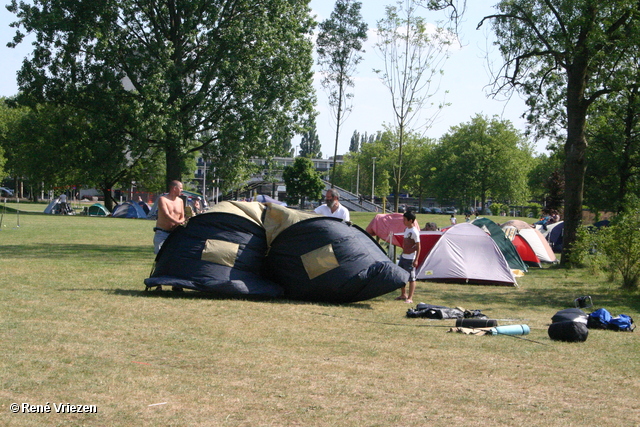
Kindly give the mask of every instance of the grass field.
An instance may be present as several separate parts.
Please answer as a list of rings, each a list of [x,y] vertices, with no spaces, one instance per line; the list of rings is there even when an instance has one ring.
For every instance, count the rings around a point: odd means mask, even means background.
[[[14,204],[7,203],[0,232],[0,355],[0,425],[13,426],[438,426],[465,425],[504,426],[640,426],[640,334],[592,330],[586,343],[562,343],[549,340],[546,329],[554,312],[572,306],[576,296],[591,295],[596,306],[640,319],[640,294],[623,292],[604,275],[595,277],[583,270],[567,270],[556,267],[532,270],[519,280],[519,288],[474,286],[419,282],[414,301],[480,310],[501,324],[528,324],[532,331],[528,336],[470,336],[447,332],[455,321],[406,318],[407,304],[393,300],[397,293],[354,304],[336,305],[277,300],[222,299],[194,292],[144,292],[143,280],[149,275],[153,260],[152,221],[41,215],[44,205],[20,204],[20,228]],[[96,413],[57,413],[54,405],[94,405]],[[420,215],[420,224],[434,219],[442,226],[448,225],[448,216]],[[353,214],[354,223],[366,228],[372,214]],[[26,413],[25,409],[45,409],[49,404],[51,413]],[[12,403],[20,404],[18,413],[11,412]]]

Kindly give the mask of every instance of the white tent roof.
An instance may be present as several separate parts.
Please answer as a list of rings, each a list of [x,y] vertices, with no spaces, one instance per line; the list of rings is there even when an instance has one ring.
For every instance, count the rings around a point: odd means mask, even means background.
[[[424,280],[461,281],[466,283],[489,284],[497,284],[515,286],[516,280],[504,256],[492,238],[480,228],[470,223],[461,223],[450,228],[443,234],[417,271],[417,278]]]

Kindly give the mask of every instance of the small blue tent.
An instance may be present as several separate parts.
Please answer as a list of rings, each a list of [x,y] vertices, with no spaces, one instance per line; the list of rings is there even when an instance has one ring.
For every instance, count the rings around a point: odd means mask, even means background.
[[[147,215],[141,206],[135,202],[129,201],[121,204],[116,207],[113,212],[112,216],[118,218],[147,218]]]

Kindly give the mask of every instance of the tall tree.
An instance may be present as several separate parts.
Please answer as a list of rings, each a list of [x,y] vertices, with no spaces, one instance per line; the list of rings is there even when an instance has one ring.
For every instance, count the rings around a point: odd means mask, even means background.
[[[351,138],[350,143],[349,152],[356,153],[359,151],[360,141],[360,135],[357,130],[354,130],[354,132]]]
[[[310,159],[303,157],[297,157],[292,166],[285,167],[283,174],[283,179],[285,183],[287,191],[286,199],[288,204],[295,205],[300,204],[304,207],[306,199],[319,200],[322,196],[323,183],[318,172],[316,172]]]
[[[361,52],[364,52],[362,45],[367,38],[367,24],[363,22],[360,11],[362,3],[352,0],[337,0],[329,19],[320,23],[317,43],[318,62],[324,75],[321,84],[327,90],[329,102],[335,121],[336,128],[335,137],[334,159],[331,176],[332,187],[335,173],[340,127],[353,107],[349,102],[353,95],[348,88],[354,86],[353,76],[357,66],[362,60]]]
[[[393,173],[395,179],[394,200],[394,209],[398,211],[400,191],[402,186],[402,164],[404,139],[414,119],[420,114],[427,103],[437,92],[438,86],[434,79],[441,74],[441,67],[448,56],[447,48],[450,44],[451,40],[443,29],[428,25],[425,19],[417,13],[421,2],[414,0],[398,0],[395,6],[386,6],[386,17],[377,23],[379,41],[375,44],[384,61],[384,70],[376,70],[384,84],[390,91],[396,124],[398,128],[399,142],[396,162]],[[432,121],[439,109],[432,116]],[[429,119],[424,123],[429,126]]]
[[[604,2],[593,0],[503,0],[497,4],[498,13],[482,18],[479,27],[488,19],[492,22],[504,63],[495,80],[496,93],[517,89],[527,96],[531,112],[530,117],[539,133],[548,135],[559,129],[565,133],[564,153],[565,197],[565,225],[562,264],[569,262],[572,245],[575,241],[582,218],[583,192],[586,163],[587,143],[585,132],[589,108],[599,97],[618,90],[630,83],[636,85],[635,71],[628,67],[630,55],[635,55],[640,38],[637,1],[619,0]]]
[[[278,0],[259,2],[248,0],[132,0],[77,1],[38,0],[31,3],[13,0],[8,9],[18,16],[17,31],[13,44],[23,42],[25,32],[35,34],[33,52],[24,62],[18,78],[19,88],[23,95],[38,102],[49,101],[72,105],[114,118],[117,113],[127,112],[128,118],[120,122],[132,140],[160,148],[165,154],[166,180],[180,179],[190,155],[212,145],[228,159],[241,159],[266,153],[272,144],[281,145],[282,139],[272,137],[279,132],[293,134],[295,126],[311,113],[314,100],[312,85],[312,43],[308,37],[314,23],[309,14],[308,0]],[[196,137],[208,131],[208,139]]]
[[[315,121],[314,123],[313,120],[309,127],[303,134],[300,143],[300,150],[299,155],[303,157],[314,158],[322,158],[321,146],[317,132]]]

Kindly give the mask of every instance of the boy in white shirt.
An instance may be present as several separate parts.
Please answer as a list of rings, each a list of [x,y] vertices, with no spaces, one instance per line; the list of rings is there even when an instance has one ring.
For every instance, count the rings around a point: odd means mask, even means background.
[[[404,232],[403,249],[403,253],[400,258],[399,266],[409,272],[410,276],[409,283],[409,292],[406,294],[406,286],[401,287],[401,295],[395,300],[403,300],[407,303],[413,303],[412,299],[415,291],[416,283],[416,270],[418,266],[418,262],[420,249],[420,239],[418,229],[414,225],[416,217],[412,211],[406,211],[403,216],[403,221],[406,228]]]

